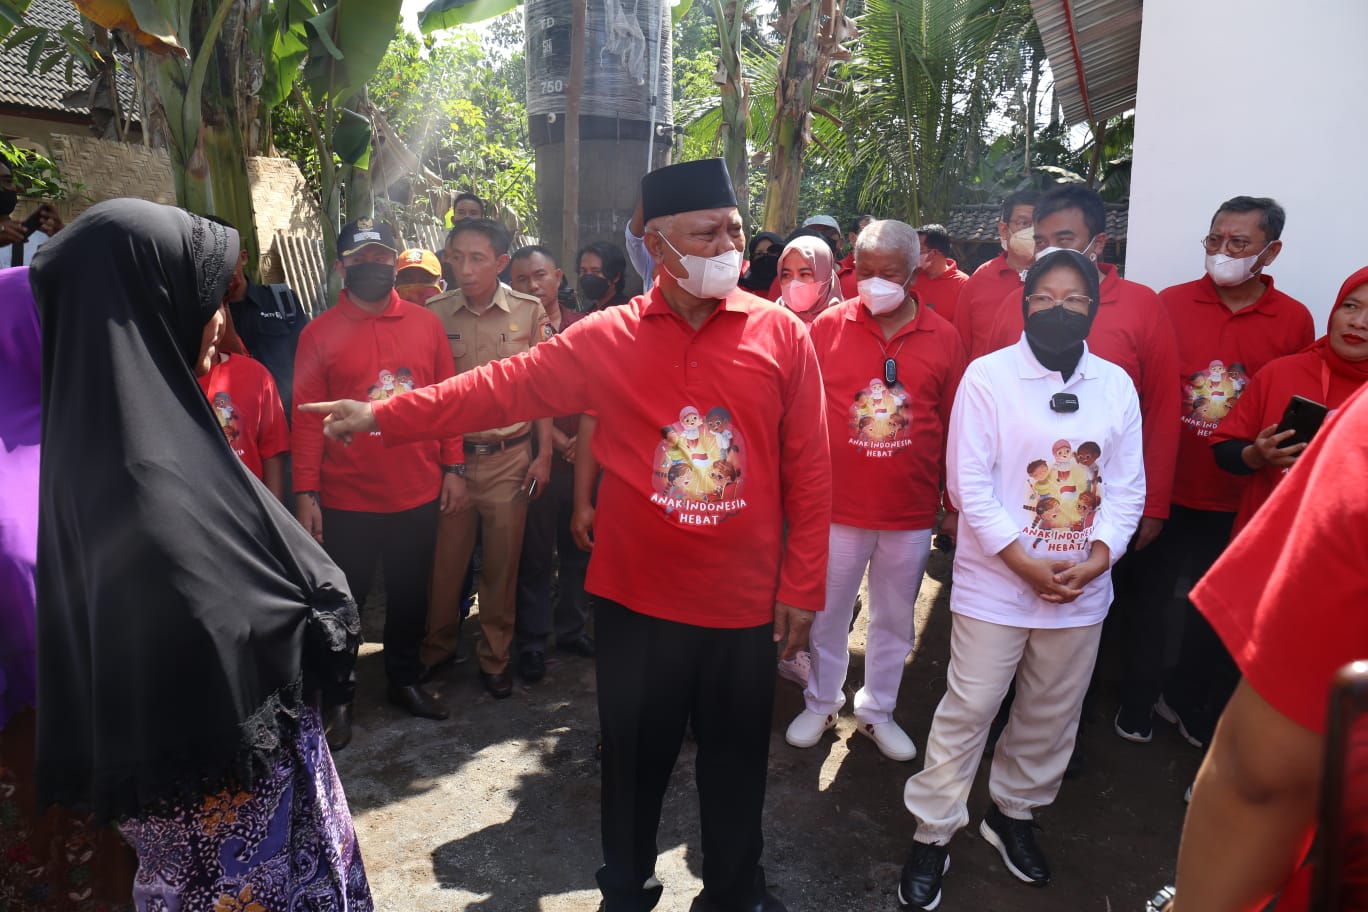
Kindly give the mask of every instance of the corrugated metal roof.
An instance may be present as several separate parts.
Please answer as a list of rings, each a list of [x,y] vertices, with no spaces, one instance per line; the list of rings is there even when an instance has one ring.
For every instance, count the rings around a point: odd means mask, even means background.
[[[1141,34],[1142,0],[1031,0],[1032,8],[1054,76],[1056,95],[1062,104],[1065,118],[1071,124],[1102,120],[1126,112],[1135,106]]]
[[[65,64],[59,64],[47,73],[28,72],[27,59],[31,41],[10,50],[0,51],[0,102],[41,110],[89,115],[89,107],[65,104],[62,99],[68,92],[89,87],[91,81],[77,64],[71,85],[65,80]],[[68,23],[79,23],[80,17],[74,6],[65,0],[32,0],[24,15],[25,23],[56,31]],[[133,104],[134,78],[129,68],[130,60],[124,55],[116,55],[120,65],[116,71],[116,81],[121,101],[126,109]]]

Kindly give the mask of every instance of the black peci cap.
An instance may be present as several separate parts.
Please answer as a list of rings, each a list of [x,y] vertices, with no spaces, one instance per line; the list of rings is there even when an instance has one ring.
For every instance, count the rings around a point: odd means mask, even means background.
[[[644,221],[676,213],[729,207],[737,207],[737,203],[730,175],[722,158],[711,158],[672,165],[648,173],[640,180]]]

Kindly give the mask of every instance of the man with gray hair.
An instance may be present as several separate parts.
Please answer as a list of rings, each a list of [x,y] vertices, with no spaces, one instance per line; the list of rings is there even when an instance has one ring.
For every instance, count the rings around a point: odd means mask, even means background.
[[[825,607],[811,630],[811,673],[804,691],[805,708],[788,727],[785,738],[794,747],[812,747],[837,723],[849,661],[848,638],[854,602],[867,569],[870,581],[868,637],[863,685],[853,699],[857,727],[886,757],[900,762],[914,759],[917,748],[893,716],[906,660],[914,644],[915,607],[941,502],[940,484],[950,408],[966,361],[961,340],[954,326],[919,301],[912,283],[919,258],[918,233],[903,222],[888,220],[869,223],[856,240],[855,263],[859,296],[826,310],[810,328],[825,387],[832,463],[833,504]],[[948,513],[947,531],[953,530],[955,513]]]
[[[327,402],[303,408],[328,414],[328,432],[339,439],[380,430],[387,445],[542,416],[592,412],[598,416],[594,451],[604,464],[586,589],[596,596],[597,689],[603,744],[601,807],[604,865],[597,874],[606,912],[645,912],[657,905],[663,889],[654,876],[661,805],[687,727],[697,742],[696,776],[701,812],[704,890],[695,912],[783,912],[785,905],[767,891],[760,859],[777,642],[789,656],[805,644],[814,613],[822,608],[831,502],[830,461],[820,372],[806,328],[793,313],[737,289],[744,237],[729,174],[720,158],[683,163],[648,173],[642,180],[644,240],[659,273],[652,290],[625,305],[594,313],[516,358],[495,361],[439,384],[382,402]]]

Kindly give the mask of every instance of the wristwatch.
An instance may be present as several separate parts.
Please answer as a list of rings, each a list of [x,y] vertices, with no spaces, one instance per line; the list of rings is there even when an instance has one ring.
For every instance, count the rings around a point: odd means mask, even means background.
[[[1147,901],[1144,908],[1145,912],[1167,912],[1175,896],[1176,890],[1171,884],[1163,887],[1153,896]]]
[[[447,474],[452,474],[462,478],[466,478],[466,466],[463,462],[462,464],[444,465],[441,467],[443,472]]]

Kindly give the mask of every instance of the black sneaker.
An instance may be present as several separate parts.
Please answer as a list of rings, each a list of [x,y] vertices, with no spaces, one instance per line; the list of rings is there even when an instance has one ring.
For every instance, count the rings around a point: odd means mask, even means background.
[[[1020,880],[1033,886],[1046,886],[1050,880],[1048,864],[1035,840],[1033,830],[1040,828],[1034,820],[1019,820],[1007,817],[994,805],[990,809],[980,825],[980,833],[986,841],[997,849],[1010,872]]]
[[[942,895],[941,884],[950,863],[948,845],[937,845],[914,842],[909,859],[903,867],[897,893],[901,907],[907,909],[934,910],[939,904]]]
[[[1119,737],[1135,743],[1149,743],[1152,739],[1153,732],[1152,713],[1148,707],[1138,710],[1123,704],[1118,711],[1114,723],[1114,730]]]
[[[544,677],[546,670],[545,656],[544,652],[536,650],[528,650],[520,653],[517,660],[517,668],[519,676],[528,683],[535,683]]]

